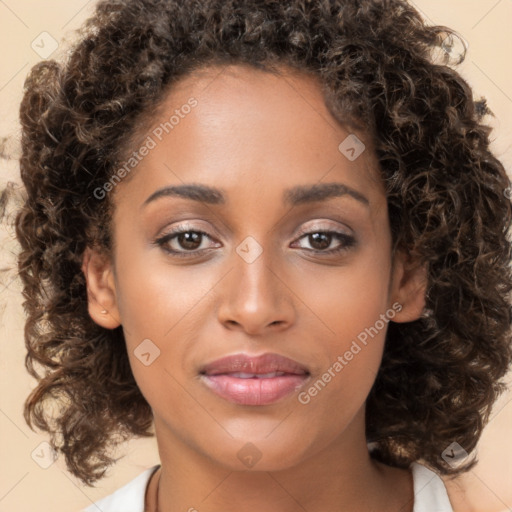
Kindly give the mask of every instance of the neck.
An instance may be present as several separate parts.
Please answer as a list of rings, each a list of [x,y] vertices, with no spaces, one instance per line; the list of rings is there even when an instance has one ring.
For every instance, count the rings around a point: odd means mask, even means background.
[[[352,438],[347,443],[348,435],[334,439],[312,455],[304,454],[300,463],[283,469],[271,470],[263,466],[265,449],[261,458],[252,468],[238,469],[220,464],[175,438],[170,441],[164,437],[164,425],[154,419],[162,465],[148,487],[148,494],[153,497],[148,509],[152,512],[176,512],[180,511],[223,512],[234,510],[238,512],[255,512],[263,509],[269,512],[295,512],[298,508],[314,512],[339,509],[356,510],[363,512],[377,509],[383,512],[400,509],[404,512],[413,511],[413,490],[412,477],[409,471],[390,467],[372,460],[369,456],[365,439]]]

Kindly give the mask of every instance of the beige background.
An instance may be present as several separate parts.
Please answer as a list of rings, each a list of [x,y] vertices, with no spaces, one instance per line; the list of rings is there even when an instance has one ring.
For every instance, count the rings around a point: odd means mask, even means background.
[[[159,461],[154,439],[132,440],[118,449],[117,456],[124,456],[95,488],[84,487],[66,471],[62,456],[45,469],[40,465],[49,460],[44,435],[32,432],[23,420],[22,404],[35,383],[24,369],[23,314],[21,306],[21,288],[13,268],[16,248],[12,228],[2,225],[0,264],[0,365],[2,378],[0,392],[0,511],[38,511],[67,512],[76,511],[116,489]],[[65,40],[73,40],[73,32],[92,11],[96,0],[0,0],[0,138],[5,138],[0,163],[0,186],[2,190],[8,181],[19,181],[16,157],[19,153],[19,131],[17,115],[24,79],[31,66],[41,59],[31,45],[40,52],[51,49],[52,37],[59,46],[50,58],[59,58],[65,51]],[[512,0],[415,0],[414,4],[431,23],[449,26],[459,31],[469,44],[467,60],[458,69],[474,88],[477,96],[484,95],[497,118],[493,121],[493,150],[511,173],[512,167],[512,73],[510,64],[512,52]],[[456,502],[456,511],[474,511],[499,512],[512,509],[512,391],[499,399],[479,446],[479,465],[459,480],[461,487],[467,490],[466,504]],[[10,204],[8,220],[12,220],[15,203]]]

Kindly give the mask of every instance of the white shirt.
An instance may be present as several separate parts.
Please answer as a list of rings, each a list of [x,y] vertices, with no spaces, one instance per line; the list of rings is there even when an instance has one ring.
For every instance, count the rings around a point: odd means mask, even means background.
[[[410,467],[412,471],[414,495],[414,505],[413,512],[453,512],[444,483],[438,475],[423,465],[413,462]],[[155,465],[145,471],[125,485],[110,495],[101,499],[87,508],[81,512],[144,512],[144,504],[146,488],[151,476],[161,465]]]

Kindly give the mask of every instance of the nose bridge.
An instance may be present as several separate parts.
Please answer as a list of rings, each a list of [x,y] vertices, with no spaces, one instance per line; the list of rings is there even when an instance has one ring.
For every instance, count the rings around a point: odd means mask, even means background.
[[[254,302],[261,300],[273,300],[275,295],[276,289],[274,281],[275,277],[270,267],[271,253],[268,247],[264,248],[253,236],[248,236],[237,246],[236,251],[239,259],[235,258],[235,271],[238,281],[241,294]]]
[[[271,324],[282,323],[286,324],[291,321],[292,309],[290,298],[286,296],[286,288],[279,277],[277,268],[270,249],[265,247],[253,236],[248,236],[236,246],[233,256],[233,266],[227,286],[224,290],[219,311],[219,320],[224,323],[238,324],[247,330],[254,333]]]

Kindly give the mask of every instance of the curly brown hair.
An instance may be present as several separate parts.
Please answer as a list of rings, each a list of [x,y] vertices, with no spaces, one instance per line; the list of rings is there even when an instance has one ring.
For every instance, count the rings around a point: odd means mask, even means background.
[[[48,60],[35,65],[28,76],[20,112],[22,127],[21,175],[28,196],[15,221],[21,249],[17,266],[24,284],[26,366],[39,383],[25,402],[25,420],[50,433],[52,447],[64,454],[68,470],[90,487],[115,460],[107,450],[131,436],[152,436],[152,410],[138,388],[130,368],[122,327],[110,330],[98,326],[88,314],[86,282],[80,266],[87,245],[111,251],[111,200],[96,200],[93,191],[109,180],[136,136],[176,81],[207,64],[244,64],[270,71],[278,64],[316,76],[323,88],[326,103],[338,122],[364,131],[375,149],[386,189],[393,246],[417,254],[429,271],[425,314],[418,320],[402,324],[390,322],[381,367],[366,403],[368,441],[373,458],[400,468],[420,460],[442,474],[456,474],[474,467],[476,458],[454,469],[442,459],[442,451],[455,440],[469,453],[475,448],[512,360],[510,293],[512,289],[509,181],[505,169],[489,148],[490,127],[481,120],[490,112],[484,99],[476,100],[468,83],[451,67],[464,60],[452,61],[445,41],[462,41],[452,28],[427,25],[415,8],[401,0],[100,0],[64,63]],[[57,403],[57,417],[49,418],[48,398]],[[34,362],[44,368],[44,376],[36,373]]]

